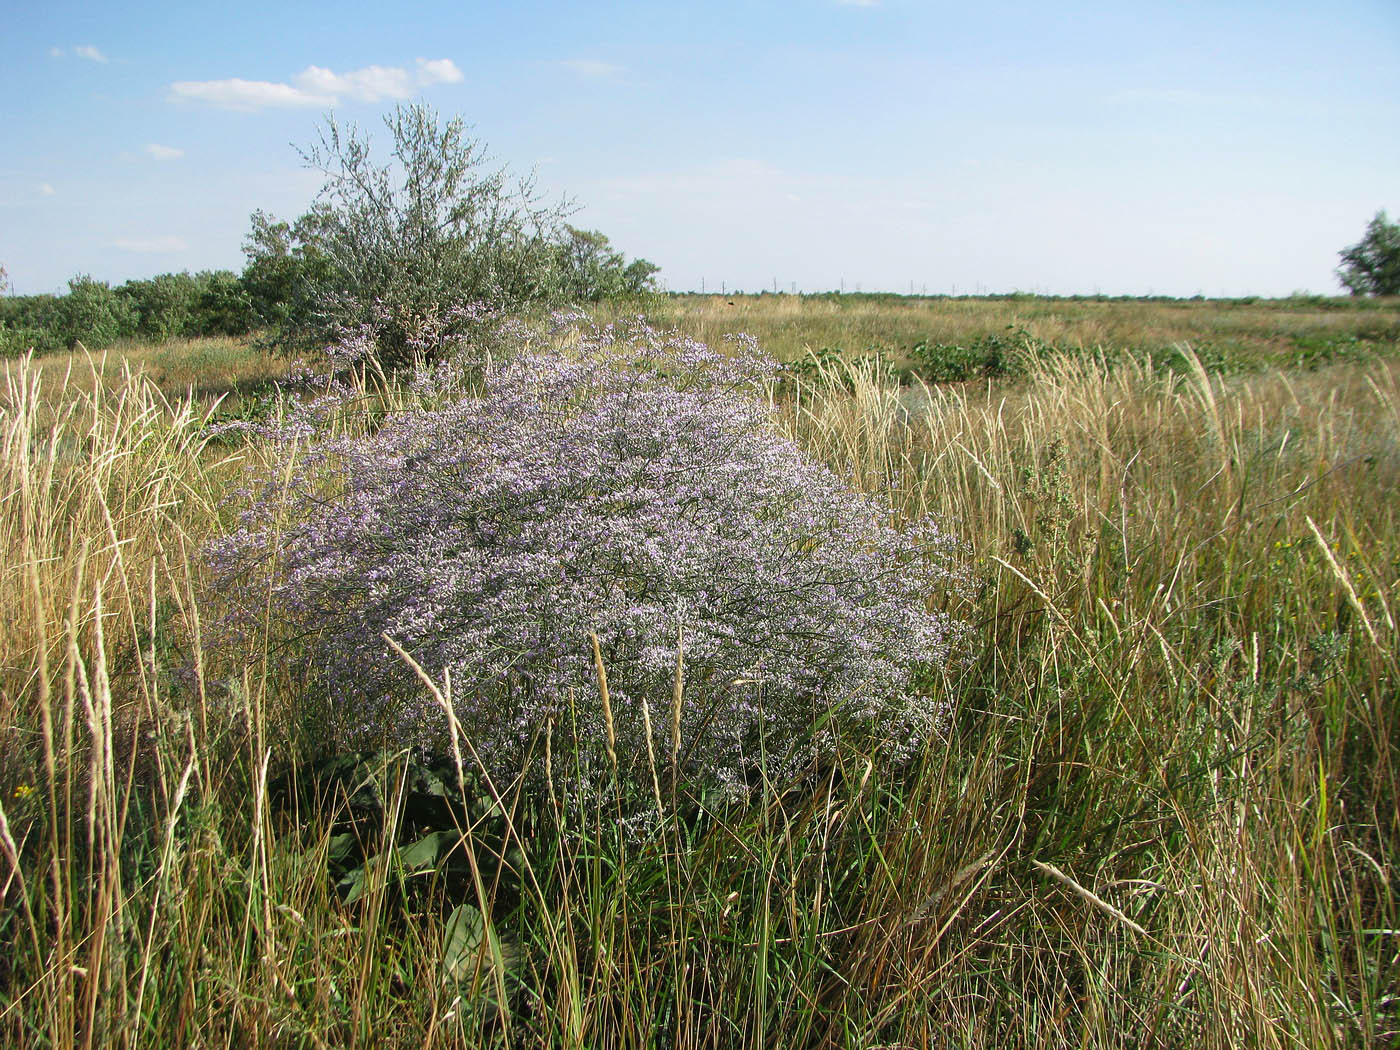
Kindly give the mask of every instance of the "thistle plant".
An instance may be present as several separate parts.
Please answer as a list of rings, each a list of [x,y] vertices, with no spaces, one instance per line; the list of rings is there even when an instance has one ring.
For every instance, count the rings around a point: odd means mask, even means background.
[[[624,784],[650,792],[654,772],[687,789],[741,796],[762,758],[770,772],[788,776],[850,739],[900,760],[936,734],[942,709],[927,673],[947,659],[952,623],[930,607],[933,596],[958,583],[953,542],[931,521],[894,527],[889,506],[858,493],[776,431],[762,390],[776,368],[749,339],[721,350],[638,323],[597,328],[573,318],[551,335],[514,328],[515,353],[474,362],[459,358],[418,370],[412,382],[413,404],[365,435],[337,436],[291,417],[278,435],[283,453],[248,492],[238,528],[209,547],[226,642],[264,631],[344,719],[335,729],[347,743],[373,737],[435,749],[445,747],[449,720],[391,648],[390,639],[436,679],[450,681],[455,718],[493,773],[516,775],[546,734],[571,752],[566,788],[585,796],[618,773]],[[606,714],[597,688],[601,663],[610,696]]]

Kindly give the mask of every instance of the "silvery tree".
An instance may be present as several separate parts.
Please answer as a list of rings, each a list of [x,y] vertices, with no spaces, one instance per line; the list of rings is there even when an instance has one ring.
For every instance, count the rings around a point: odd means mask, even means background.
[[[555,299],[556,247],[570,209],[566,201],[546,202],[531,178],[513,178],[505,168],[494,166],[482,143],[472,137],[460,116],[442,122],[433,109],[417,104],[399,106],[383,120],[389,136],[390,161],[375,161],[369,136],[328,116],[316,142],[302,152],[303,160],[326,177],[315,207],[300,221],[298,232],[316,265],[304,267],[298,278],[312,287],[299,289],[300,309],[282,325],[285,341],[324,346],[348,331],[372,329],[380,364],[391,369],[411,362],[410,344],[422,345],[424,331],[462,302],[485,303],[502,310]],[[462,335],[451,330],[438,333],[443,340]]]
[[[392,416],[362,437],[320,426],[311,407],[269,431],[281,449],[243,507],[238,527],[208,550],[217,594],[227,604],[219,629],[226,645],[264,637],[339,712],[338,739],[447,747],[448,722],[386,639],[400,645],[434,678],[450,678],[456,718],[493,774],[517,775],[550,737],[556,775],[578,799],[610,783],[612,760],[623,784],[644,791],[651,771],[688,789],[742,797],[758,766],[789,775],[851,739],[885,755],[909,756],[935,735],[943,707],[928,685],[947,656],[954,625],[936,609],[936,596],[959,585],[954,544],[933,522],[894,526],[890,507],[855,491],[776,430],[761,392],[775,366],[749,342],[721,351],[641,323],[597,328],[575,321],[566,337],[513,330],[517,353],[469,365],[459,358],[417,373],[418,406]],[[610,685],[611,709],[600,704],[596,659],[601,658]]]

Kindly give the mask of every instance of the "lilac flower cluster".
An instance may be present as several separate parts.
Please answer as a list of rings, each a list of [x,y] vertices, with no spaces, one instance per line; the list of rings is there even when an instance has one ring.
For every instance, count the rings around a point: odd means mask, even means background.
[[[441,748],[447,722],[383,639],[392,637],[437,679],[450,674],[456,716],[484,760],[500,773],[515,773],[546,730],[569,744],[576,792],[610,771],[604,756],[610,731],[623,778],[649,785],[648,752],[693,787],[740,795],[761,751],[773,769],[796,768],[850,733],[906,756],[936,732],[941,704],[914,687],[920,670],[946,659],[952,624],[928,608],[931,594],[956,583],[952,540],[930,522],[896,530],[889,508],[852,490],[774,429],[759,391],[775,365],[746,340],[722,351],[639,323],[593,329],[574,320],[565,336],[522,338],[514,356],[467,368],[445,362],[415,375],[419,407],[391,417],[367,437],[317,437],[292,426],[290,446],[303,451],[296,470],[273,464],[232,532],[209,548],[218,593],[230,603],[221,625],[227,639],[256,629],[270,596],[279,636],[349,719],[343,731]],[[611,730],[599,702],[591,634],[596,634],[611,693]],[[683,692],[673,710],[678,642],[683,653]]]
[[[368,315],[352,327],[339,326],[333,342],[325,348],[332,363],[340,368],[370,362],[393,368],[442,359],[459,350],[467,351],[469,340],[477,339],[499,321],[497,314],[483,304],[474,302],[454,302],[426,314],[377,300],[364,306],[347,296],[335,297],[326,312],[331,316]]]

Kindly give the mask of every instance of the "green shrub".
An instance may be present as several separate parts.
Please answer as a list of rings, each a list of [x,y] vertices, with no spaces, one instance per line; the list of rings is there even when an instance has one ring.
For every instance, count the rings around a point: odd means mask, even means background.
[[[248,298],[255,326],[262,326],[274,331],[285,346],[296,342],[297,333],[313,314],[317,290],[330,279],[329,266],[319,246],[323,210],[314,208],[294,223],[281,221],[260,210],[253,211],[250,231],[242,246],[247,262],[239,280],[243,292]]]
[[[98,281],[86,275],[80,275],[68,281],[69,293],[58,299],[57,322],[58,335],[63,345],[71,348],[80,342],[89,349],[99,349],[110,345],[119,339],[133,335],[138,331],[139,316],[132,299],[111,288],[106,282]]]
[[[987,333],[965,344],[930,343],[925,339],[913,346],[910,352],[918,364],[920,373],[925,380],[933,382],[953,382],[987,378],[998,378],[1024,374],[1028,355],[1040,354],[1048,348],[1020,326],[1012,325],[1001,333]]]
[[[238,275],[230,271],[203,271],[195,277],[199,286],[197,296],[192,306],[188,334],[207,336],[221,335],[232,336],[245,334],[255,328],[258,320],[251,296]]]
[[[0,297],[0,356],[8,357],[19,356],[31,350],[37,353],[51,352],[62,349],[64,345],[59,329],[60,298],[50,294]]]
[[[179,274],[167,273],[143,280],[129,280],[117,289],[117,293],[129,300],[136,319],[136,334],[153,341],[160,342],[188,334],[191,327],[192,311],[200,290],[195,278],[185,272]]]

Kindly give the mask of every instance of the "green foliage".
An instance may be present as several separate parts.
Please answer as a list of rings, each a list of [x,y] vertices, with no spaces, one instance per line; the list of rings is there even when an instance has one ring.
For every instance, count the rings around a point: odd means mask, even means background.
[[[238,276],[230,271],[203,271],[193,275],[187,272],[161,274],[149,279],[128,281],[117,289],[117,293],[129,300],[136,317],[135,334],[152,342],[165,342],[169,339],[221,335],[240,335],[248,332],[256,322],[251,300]]]
[[[858,375],[893,382],[902,382],[902,376],[888,350],[879,346],[870,346],[865,353],[846,357],[841,347],[824,346],[817,350],[808,349],[804,357],[785,363],[779,374],[779,391],[800,396],[804,389],[832,384],[847,390],[853,390]]]
[[[230,271],[201,272],[196,278],[200,285],[192,311],[190,334],[207,336],[222,335],[232,336],[246,334],[257,324],[257,318],[250,295],[239,276]]]
[[[560,298],[573,302],[596,302],[608,299],[635,297],[656,291],[654,276],[660,268],[645,259],[636,259],[629,264],[623,254],[613,249],[607,237],[600,232],[565,226],[556,247],[557,261],[556,288]]]
[[[1336,272],[1339,281],[1353,296],[1385,296],[1400,295],[1400,223],[1389,222],[1386,213],[1383,209],[1372,218],[1362,239],[1339,253],[1342,263]]]
[[[312,316],[316,291],[330,278],[330,271],[323,254],[316,244],[325,224],[322,210],[314,209],[292,224],[278,220],[260,210],[252,212],[250,232],[242,247],[247,262],[240,279],[243,291],[248,297],[257,323],[279,333],[283,340],[290,342],[297,328]]]
[[[149,279],[128,281],[117,289],[118,293],[129,300],[136,317],[136,334],[152,341],[159,342],[189,334],[193,310],[200,290],[195,278],[186,271],[179,274],[165,273]]]
[[[284,310],[277,339],[284,346],[328,345],[346,332],[373,326],[381,363],[396,367],[411,359],[410,343],[424,327],[461,302],[480,302],[507,309],[555,298],[556,240],[567,208],[563,203],[545,204],[530,179],[511,180],[506,170],[492,167],[484,146],[472,137],[460,116],[443,123],[431,108],[401,105],[385,118],[392,160],[382,165],[373,158],[369,138],[329,117],[316,143],[302,153],[305,162],[326,176],[317,206],[290,228],[266,220],[250,239],[249,265],[291,285],[272,302]]]
[[[507,818],[481,781],[469,775],[461,781],[450,759],[378,751],[362,752],[347,751],[300,765],[269,786],[276,805],[305,814],[326,808],[326,800],[335,800],[334,814],[323,827],[329,838],[327,874],[347,904],[360,900],[375,875],[394,869],[400,890],[411,899],[417,886],[404,880],[432,874],[447,879],[459,894],[469,889],[471,865],[459,847],[458,828],[472,826],[475,844],[484,852],[505,856],[513,850],[506,832]]]
[[[830,370],[838,368],[842,360],[842,350],[838,347],[824,346],[817,350],[808,349],[805,356],[786,363],[783,367],[784,378],[795,382],[811,382]]]
[[[1313,370],[1329,365],[1343,362],[1358,363],[1372,359],[1375,355],[1376,343],[1353,334],[1333,338],[1300,335],[1293,338],[1294,351],[1289,362],[1292,367]]]
[[[301,155],[327,178],[315,206],[292,225],[256,211],[244,249],[248,262],[242,280],[263,323],[275,329],[274,341],[285,350],[326,347],[350,333],[370,335],[380,364],[393,368],[408,364],[423,349],[425,333],[432,329],[436,345],[481,313],[459,307],[480,305],[499,311],[640,296],[654,292],[657,266],[643,259],[628,261],[601,233],[568,226],[568,202],[546,203],[530,178],[513,178],[506,169],[494,167],[482,142],[472,138],[460,116],[443,122],[431,108],[415,105],[398,107],[383,120],[390,139],[387,164],[373,158],[369,137],[329,117],[316,142]]]
[[[930,382],[952,382],[986,378],[998,378],[1024,374],[1027,355],[1038,353],[1045,348],[1020,325],[1008,325],[1004,332],[989,332],[965,343],[931,343],[924,339],[913,346],[910,352],[918,364],[921,375]]]
[[[117,288],[83,275],[71,279],[68,294],[0,297],[0,356],[13,356],[30,350],[43,353],[74,347],[79,342],[89,349],[103,349],[120,339],[137,337],[157,343],[180,338],[245,335],[257,320],[240,278],[230,271],[205,271],[192,275],[188,272],[161,274],[148,279],[129,280]]]
[[[0,297],[0,357],[14,357],[32,350],[38,354],[63,349],[64,345],[59,329],[60,297],[44,294],[40,295]]]
[[[131,299],[120,294],[108,284],[80,274],[68,281],[69,293],[59,299],[57,322],[59,335],[64,346],[72,347],[80,342],[90,349],[99,349],[110,345],[121,338],[135,334],[138,328],[139,317]]]

